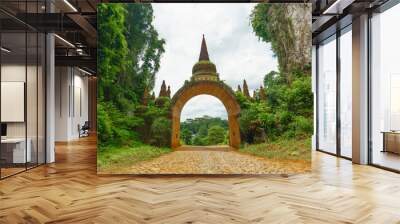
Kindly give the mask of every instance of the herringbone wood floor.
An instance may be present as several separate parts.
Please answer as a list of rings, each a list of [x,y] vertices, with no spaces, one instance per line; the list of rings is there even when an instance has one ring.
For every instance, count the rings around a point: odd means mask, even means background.
[[[0,181],[0,223],[173,223],[374,223],[400,223],[400,175],[381,170],[373,167],[353,165],[348,161],[317,152],[313,153],[313,173],[289,176],[232,176],[228,177],[188,176],[184,177],[170,176],[166,177],[110,176],[96,176],[96,164],[95,142],[93,138],[66,145],[57,145],[57,163],[40,167],[10,178]]]

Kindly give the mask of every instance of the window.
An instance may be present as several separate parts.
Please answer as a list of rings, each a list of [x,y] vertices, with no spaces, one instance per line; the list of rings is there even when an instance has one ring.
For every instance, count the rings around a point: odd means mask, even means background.
[[[340,42],[340,154],[345,157],[352,158],[352,38],[351,25],[341,31]]]
[[[396,28],[400,19],[400,6],[399,4],[379,14],[375,14],[371,19],[371,69],[371,96],[370,100],[371,108],[370,114],[371,126],[371,136],[372,146],[370,156],[371,162],[376,165],[386,167],[391,169],[400,170],[400,105],[399,101],[400,91],[400,65],[399,61],[400,43],[400,32]]]
[[[8,25],[8,23],[0,23],[0,37],[1,55],[0,60],[1,102],[0,107],[1,115],[2,137],[0,147],[0,178],[4,178],[11,175],[18,173],[45,163],[45,60],[46,56],[45,51],[45,35],[10,16],[0,12],[1,19],[12,21],[19,25]],[[43,1],[28,2],[18,2],[18,13],[36,13],[42,10]],[[10,2],[8,3],[0,3],[0,6],[15,6],[15,3]]]
[[[318,46],[318,54],[318,122],[318,149],[324,151],[332,153],[336,153],[336,74],[336,36],[333,36]]]

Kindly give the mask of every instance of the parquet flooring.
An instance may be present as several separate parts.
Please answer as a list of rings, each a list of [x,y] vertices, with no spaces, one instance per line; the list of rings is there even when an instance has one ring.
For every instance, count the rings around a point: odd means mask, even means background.
[[[40,167],[7,179],[0,181],[0,223],[211,223],[379,223],[400,223],[400,175],[368,166],[351,165],[351,162],[318,152],[313,153],[313,173],[286,176],[282,175],[250,176],[133,176],[126,175],[114,176],[97,176],[96,171],[96,157],[95,142],[92,137],[78,142],[57,145],[56,163]]]

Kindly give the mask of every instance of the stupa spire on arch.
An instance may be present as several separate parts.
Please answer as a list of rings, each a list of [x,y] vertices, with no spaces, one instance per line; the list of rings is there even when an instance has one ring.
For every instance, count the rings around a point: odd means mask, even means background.
[[[206,43],[205,38],[203,33],[203,35],[199,57],[199,61],[193,66],[192,71],[192,75],[191,80],[198,81],[217,81],[219,80],[219,76],[216,69],[216,66],[210,61]]]
[[[206,43],[205,38],[203,33],[202,43],[201,44],[201,49],[199,57],[199,61],[206,60],[204,61],[209,61],[209,57]]]

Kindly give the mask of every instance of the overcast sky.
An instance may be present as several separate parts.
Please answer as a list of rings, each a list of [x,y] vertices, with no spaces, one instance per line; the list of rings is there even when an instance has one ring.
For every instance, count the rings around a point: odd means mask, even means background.
[[[202,34],[205,35],[210,60],[215,64],[221,79],[234,89],[246,79],[251,93],[262,84],[264,75],[273,70],[277,70],[277,61],[274,57],[269,44],[259,41],[253,32],[249,20],[251,11],[255,5],[246,3],[236,4],[202,4],[198,3],[176,4],[161,3],[163,4],[152,4],[154,11],[154,24],[161,37],[166,40],[165,51],[162,57],[160,70],[157,74],[155,90],[157,96],[163,79],[171,87],[172,95],[183,85],[185,80],[190,80],[193,65],[198,61],[200,50]],[[181,116],[181,121],[205,115],[227,118],[226,111],[222,103],[214,97],[206,95],[201,95],[191,99],[184,107]]]

